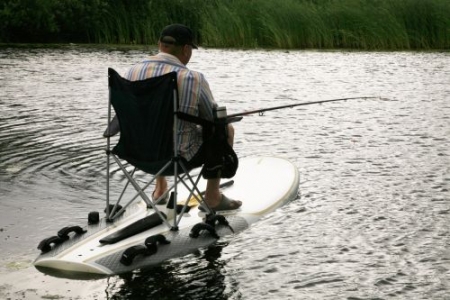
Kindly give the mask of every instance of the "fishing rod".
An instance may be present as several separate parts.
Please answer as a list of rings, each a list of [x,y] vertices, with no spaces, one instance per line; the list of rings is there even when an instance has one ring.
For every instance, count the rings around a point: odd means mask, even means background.
[[[319,104],[331,102],[343,101],[361,99],[368,99],[381,98],[379,97],[350,97],[348,98],[333,99],[325,100],[308,102],[296,103],[285,105],[267,108],[254,110],[245,111],[240,113],[231,114],[226,117],[229,118],[235,118],[244,116],[257,113],[262,116],[264,112],[274,110],[286,108],[290,108],[298,106],[302,106],[315,104]]]

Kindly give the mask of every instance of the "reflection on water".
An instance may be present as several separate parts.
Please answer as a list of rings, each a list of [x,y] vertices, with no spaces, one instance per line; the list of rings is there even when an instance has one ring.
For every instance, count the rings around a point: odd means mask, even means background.
[[[226,274],[223,273],[225,262],[220,260],[221,250],[227,243],[222,243],[212,247],[200,253],[194,254],[181,259],[176,259],[159,267],[149,269],[126,275],[119,278],[109,278],[106,290],[111,299],[217,299],[228,299],[232,297],[231,291],[235,291],[235,288],[229,289],[226,283]]]
[[[70,281],[42,275],[29,265],[37,254],[37,242],[68,224],[85,222],[88,211],[101,209],[104,201],[105,163],[103,132],[106,123],[107,83],[107,68],[112,67],[122,73],[133,63],[146,57],[142,51],[124,52],[74,48],[70,49],[0,49],[0,249],[3,254],[0,267],[0,298],[39,299],[43,297],[114,299],[186,298],[243,299],[391,299],[445,299],[450,292],[450,229],[449,225],[450,151],[450,66],[448,53],[390,53],[288,51],[242,51],[201,49],[195,53],[189,67],[206,73],[217,101],[227,106],[229,113],[306,101],[359,96],[382,96],[390,100],[361,100],[340,102],[267,112],[263,117],[249,116],[236,125],[236,150],[239,156],[270,155],[286,157],[297,165],[301,174],[301,197],[256,224],[250,229],[212,248],[168,262],[157,268],[139,271],[126,276],[90,281]],[[284,178],[274,178],[274,184]]]

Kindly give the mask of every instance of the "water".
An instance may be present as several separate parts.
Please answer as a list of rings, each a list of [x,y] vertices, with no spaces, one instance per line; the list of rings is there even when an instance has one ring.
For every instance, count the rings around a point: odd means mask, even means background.
[[[236,150],[239,156],[270,155],[285,157],[297,165],[301,174],[300,197],[240,234],[223,241],[216,246],[185,257],[172,260],[155,269],[100,280],[80,281],[54,278],[40,273],[30,264],[38,254],[36,247],[39,242],[67,224],[85,223],[87,212],[103,208],[105,172],[104,140],[100,137],[106,125],[107,83],[107,66],[123,73],[134,63],[146,57],[143,51],[102,51],[73,46],[66,49],[0,49],[0,213],[0,298],[5,299],[391,299],[450,299],[450,59],[450,53],[394,52],[246,51],[201,49],[195,52],[189,67],[205,73],[218,102],[227,106],[229,113],[306,101],[361,96],[380,96],[387,99],[355,100],[267,112],[264,116],[249,116],[236,125]],[[274,178],[274,184],[284,178]]]

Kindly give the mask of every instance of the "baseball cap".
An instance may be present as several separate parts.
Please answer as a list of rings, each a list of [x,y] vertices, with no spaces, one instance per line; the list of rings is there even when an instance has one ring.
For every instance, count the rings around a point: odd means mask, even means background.
[[[194,42],[194,37],[191,29],[185,25],[179,24],[172,24],[167,26],[161,31],[161,35],[159,41],[170,44],[179,45],[191,45],[194,49],[198,49],[197,45]]]

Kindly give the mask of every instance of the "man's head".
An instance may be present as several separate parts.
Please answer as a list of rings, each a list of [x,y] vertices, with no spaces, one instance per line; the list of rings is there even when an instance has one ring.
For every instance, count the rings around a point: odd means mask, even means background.
[[[179,24],[173,24],[167,26],[162,30],[159,41],[164,43],[176,45],[180,46],[189,45],[194,49],[198,49],[197,45],[194,42],[194,36],[191,29],[185,25]]]
[[[179,24],[173,24],[165,27],[161,32],[159,40],[159,45],[160,51],[168,53],[173,55],[179,58],[182,63],[187,64],[189,61],[192,54],[192,49],[198,49],[197,45],[194,42],[194,36],[191,29],[185,25]]]

